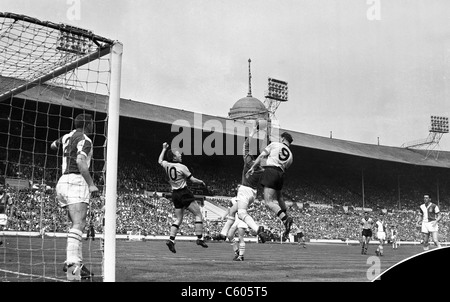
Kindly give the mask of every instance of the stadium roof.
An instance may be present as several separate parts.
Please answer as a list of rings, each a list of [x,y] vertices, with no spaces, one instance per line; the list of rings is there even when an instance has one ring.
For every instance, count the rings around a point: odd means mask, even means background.
[[[288,131],[292,135],[294,140],[293,145],[308,148],[379,160],[415,165],[445,168],[450,168],[450,151],[440,151],[437,156],[427,156],[428,150],[422,150],[361,143],[318,136],[285,129],[280,131]],[[167,107],[125,99],[121,99],[120,110],[120,116],[168,124],[175,124],[182,121],[186,122],[194,128],[203,129],[205,121],[213,121],[222,125],[223,132],[218,129],[213,130],[234,135],[240,135],[238,128],[245,128],[243,123],[233,121],[227,118],[198,113]],[[91,93],[81,94],[75,90],[71,90],[69,94],[61,88],[52,86],[53,87],[36,87],[22,93],[18,96],[21,98],[61,105],[103,112],[107,111],[107,96]],[[0,84],[5,79],[0,77]]]

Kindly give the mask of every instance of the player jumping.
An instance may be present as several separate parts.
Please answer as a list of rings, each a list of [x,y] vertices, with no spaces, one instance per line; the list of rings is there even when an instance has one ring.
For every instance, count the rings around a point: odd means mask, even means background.
[[[280,142],[273,142],[268,145],[257,158],[247,173],[248,176],[252,175],[262,162],[263,158],[267,158],[266,165],[263,167],[264,171],[261,177],[261,183],[264,187],[264,200],[267,208],[271,210],[283,223],[285,227],[285,231],[283,235],[285,238],[288,236],[294,220],[286,212],[287,208],[282,196],[282,191],[286,170],[290,167],[293,162],[293,155],[289,148],[293,141],[292,137],[289,133],[285,132],[280,135]]]
[[[241,185],[238,186],[237,196],[236,197],[237,201],[230,209],[230,213],[227,217],[227,220],[220,233],[215,239],[218,240],[224,240],[230,228],[234,223],[236,211],[239,218],[249,226],[257,235],[263,244],[266,240],[264,231],[264,227],[257,224],[254,220],[248,213],[247,209],[254,201],[256,197],[258,187],[263,170],[259,169],[250,175],[246,175],[250,168],[255,161],[250,149],[250,141],[258,131],[258,123],[256,123],[250,134],[249,138],[245,140],[243,148],[244,165],[242,175]]]
[[[182,155],[178,150],[176,151],[169,149],[169,145],[165,142],[159,157],[158,162],[164,169],[169,179],[169,182],[172,188],[172,199],[175,209],[175,218],[171,226],[169,239],[165,242],[171,252],[176,253],[175,246],[175,238],[183,220],[185,210],[191,211],[195,218],[195,233],[197,237],[196,244],[206,248],[208,247],[204,241],[203,236],[203,217],[199,205],[195,200],[193,193],[187,188],[187,180],[190,180],[191,182],[205,186],[205,183],[201,180],[194,177],[186,166],[182,162]],[[163,159],[166,154],[167,161]]]

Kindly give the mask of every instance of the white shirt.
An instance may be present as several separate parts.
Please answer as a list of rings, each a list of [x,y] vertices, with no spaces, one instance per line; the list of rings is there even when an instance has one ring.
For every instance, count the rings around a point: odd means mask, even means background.
[[[363,225],[362,228],[365,229],[371,229],[372,227],[373,222],[372,218],[369,217],[367,220],[364,218],[363,217],[361,221]]]
[[[377,227],[377,231],[380,232],[385,232],[385,230],[383,222],[379,221],[376,222]]]
[[[183,164],[181,163],[173,163],[165,161],[164,160],[161,164],[169,178],[169,182],[172,188],[172,190],[176,190],[181,189],[187,186],[187,179],[189,179],[192,175],[188,168]]]
[[[275,166],[281,168],[284,172],[289,168],[293,161],[293,157],[292,153],[288,147],[288,146],[282,143],[278,142],[273,142],[267,146],[265,150],[268,154],[266,165],[269,166]]]

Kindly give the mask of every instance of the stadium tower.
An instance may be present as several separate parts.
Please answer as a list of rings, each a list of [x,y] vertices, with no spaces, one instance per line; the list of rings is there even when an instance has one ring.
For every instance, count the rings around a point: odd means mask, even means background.
[[[244,122],[254,120],[267,119],[268,115],[267,109],[263,103],[258,99],[252,96],[251,85],[251,59],[248,60],[249,66],[249,88],[247,96],[238,100],[233,106],[230,110],[228,115],[230,119]]]

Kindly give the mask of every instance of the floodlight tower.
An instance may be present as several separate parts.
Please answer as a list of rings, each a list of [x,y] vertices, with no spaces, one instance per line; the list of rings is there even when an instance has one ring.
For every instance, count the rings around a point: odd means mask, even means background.
[[[431,123],[429,129],[429,134],[426,139],[422,140],[415,141],[403,144],[402,147],[409,149],[423,149],[428,150],[426,154],[425,159],[429,157],[433,151],[436,152],[435,159],[437,159],[439,153],[439,143],[442,137],[445,133],[449,133],[449,117],[436,116],[432,115],[431,118]],[[435,151],[436,148],[438,149],[437,151]]]
[[[288,101],[288,84],[287,82],[271,78],[268,78],[268,89],[265,94],[265,105],[269,113],[268,117],[267,130],[267,141],[268,145],[271,142],[279,139],[279,124],[277,119],[275,113],[281,103]]]

